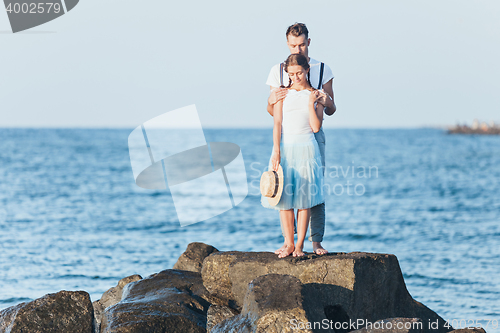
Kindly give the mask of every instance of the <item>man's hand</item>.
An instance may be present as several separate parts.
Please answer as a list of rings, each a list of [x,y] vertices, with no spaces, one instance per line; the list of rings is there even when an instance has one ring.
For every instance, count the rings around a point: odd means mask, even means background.
[[[277,88],[272,90],[268,99],[268,103],[269,105],[273,105],[277,103],[279,101],[285,98],[287,94],[288,90],[289,89],[281,88]]]
[[[335,101],[334,103],[333,83],[333,78],[326,83],[323,86],[323,92],[324,92],[329,95],[327,96],[326,97],[326,101],[324,105],[325,106],[324,113],[330,116],[334,114],[336,110]]]

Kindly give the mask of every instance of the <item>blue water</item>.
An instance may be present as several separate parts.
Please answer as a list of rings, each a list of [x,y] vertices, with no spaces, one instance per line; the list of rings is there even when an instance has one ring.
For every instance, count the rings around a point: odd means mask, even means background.
[[[272,129],[205,130],[207,141],[225,141],[237,143],[241,148],[246,167],[250,194],[238,207],[204,222],[180,228],[169,191],[143,189],[135,185],[128,155],[127,138],[131,130],[49,129],[0,129],[0,309],[61,290],[87,290],[95,301],[121,278],[133,274],[145,276],[172,267],[189,242],[200,241],[213,245],[220,250],[274,251],[282,242],[277,212],[261,207],[258,180],[268,161],[272,145]],[[369,251],[395,254],[398,258],[410,294],[446,319],[482,320],[483,326],[490,320],[500,320],[500,137],[447,135],[444,131],[435,129],[368,130],[358,129],[327,130],[327,183],[331,189],[327,202],[327,223],[324,246],[332,252]],[[490,321],[488,332],[500,331],[493,329]],[[308,242],[305,251],[312,250]]]

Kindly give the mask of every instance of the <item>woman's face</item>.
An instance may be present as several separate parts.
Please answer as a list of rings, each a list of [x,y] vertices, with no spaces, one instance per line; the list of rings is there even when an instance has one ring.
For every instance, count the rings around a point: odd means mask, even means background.
[[[289,66],[287,71],[290,78],[293,82],[295,84],[303,85],[307,83],[307,76],[308,68],[306,71],[302,66],[296,65],[291,65],[293,66]]]

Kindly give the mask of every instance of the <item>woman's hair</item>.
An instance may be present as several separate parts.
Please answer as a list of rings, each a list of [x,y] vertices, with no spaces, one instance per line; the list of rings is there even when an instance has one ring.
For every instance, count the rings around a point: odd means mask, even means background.
[[[288,74],[288,67],[291,66],[295,66],[297,65],[302,67],[305,71],[309,69],[311,67],[310,66],[307,59],[304,55],[298,54],[290,54],[288,58],[285,60],[284,65],[284,69]],[[310,86],[312,87],[312,85],[310,81],[310,71],[308,71],[307,75],[307,79]],[[292,81],[290,77],[289,79],[289,83],[287,87],[285,88],[290,88],[292,84]],[[282,88],[284,87],[283,85]]]

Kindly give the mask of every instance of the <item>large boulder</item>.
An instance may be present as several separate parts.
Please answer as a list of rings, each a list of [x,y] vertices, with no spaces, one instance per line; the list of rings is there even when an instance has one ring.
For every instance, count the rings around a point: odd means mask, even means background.
[[[203,260],[212,253],[219,251],[215,247],[202,243],[196,242],[188,244],[187,248],[185,252],[181,254],[176,263],[174,264],[173,269],[183,270],[196,272],[201,273]]]
[[[121,300],[122,296],[122,290],[128,283],[137,281],[143,278],[139,275],[132,275],[122,279],[118,282],[117,286],[111,288],[106,291],[99,300],[93,302],[94,314],[95,323],[96,331],[99,332],[100,323],[102,314],[106,308],[113,305],[117,303]]]
[[[178,270],[166,270],[138,281],[129,283],[124,287],[121,301],[116,304],[106,308],[102,316],[101,327],[101,332],[131,333],[156,332],[182,333],[187,332],[196,333],[206,332],[206,319],[209,302],[202,297],[207,297],[207,292],[202,283],[201,277],[199,273]]]
[[[254,279],[249,285],[244,300],[242,313],[223,320],[210,329],[210,333],[244,332],[261,333],[283,333],[299,331],[306,333],[318,332],[341,333],[353,332],[360,333],[421,333],[423,329],[423,323],[417,318],[390,318],[373,323],[364,321],[351,321],[346,317],[339,321],[340,318],[331,317],[329,312],[324,310],[320,303],[316,302],[315,296],[308,293],[308,288],[295,277],[287,275],[268,274]]]
[[[219,298],[226,299],[235,309],[242,309],[249,283],[256,278],[268,274],[293,275],[304,285],[302,289],[316,305],[321,307],[322,311],[309,311],[308,320],[312,322],[322,321],[325,317],[335,322],[363,320],[373,322],[387,318],[420,318],[424,324],[423,332],[446,332],[450,330],[444,326],[446,322],[434,312],[412,298],[406,288],[397,258],[394,255],[356,252],[344,254],[310,255],[296,258],[292,257],[280,258],[269,252],[215,252],[204,260],[202,271],[203,283],[208,291]],[[438,321],[438,330],[430,330],[428,323]]]
[[[0,332],[17,333],[44,333],[48,332],[55,333],[93,333],[94,318],[92,305],[89,294],[83,291],[59,291],[61,292],[46,295],[33,301],[26,303],[21,303],[15,306],[5,309],[0,312]]]
[[[295,276],[271,274],[258,277],[249,284],[244,300],[241,314],[225,320],[214,326],[210,332],[214,333],[237,332],[276,333],[282,333],[291,332],[295,328],[294,324],[307,322],[308,320],[305,308],[303,290],[303,285]],[[306,328],[299,331],[307,333],[314,332]]]

